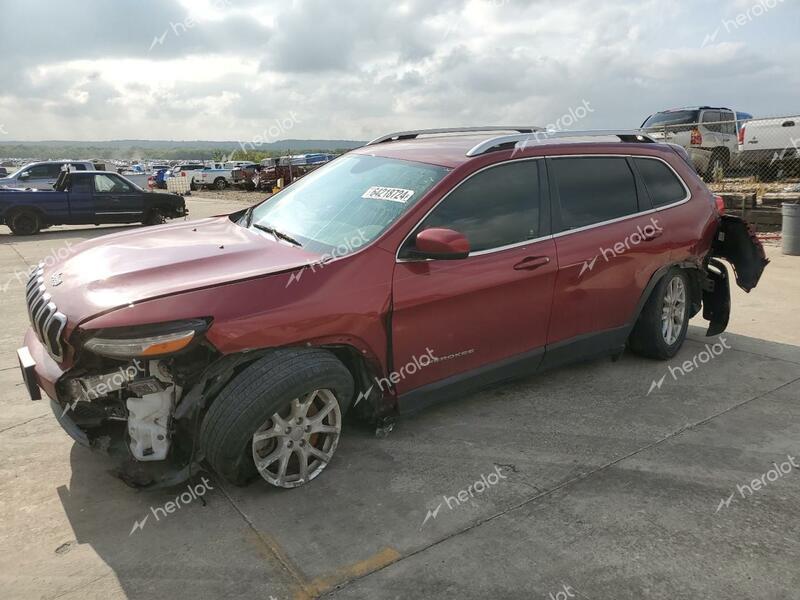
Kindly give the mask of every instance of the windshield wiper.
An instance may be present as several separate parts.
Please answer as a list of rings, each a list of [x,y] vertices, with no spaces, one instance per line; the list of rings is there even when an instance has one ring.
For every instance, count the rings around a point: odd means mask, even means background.
[[[248,228],[251,226],[252,222],[255,205],[253,205],[247,209],[245,213],[246,227]]]
[[[291,236],[278,230],[273,227],[256,223],[257,224],[252,225],[257,229],[271,234],[277,238],[280,238],[293,244],[299,247],[303,247],[301,243]]]

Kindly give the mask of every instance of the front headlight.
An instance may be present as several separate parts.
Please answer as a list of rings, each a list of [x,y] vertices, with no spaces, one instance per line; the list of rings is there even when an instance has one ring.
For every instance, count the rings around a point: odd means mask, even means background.
[[[155,358],[176,353],[187,348],[193,341],[201,336],[208,327],[208,322],[201,320],[193,320],[138,327],[102,330],[97,331],[93,336],[84,343],[84,348],[96,354],[117,359],[144,358]]]

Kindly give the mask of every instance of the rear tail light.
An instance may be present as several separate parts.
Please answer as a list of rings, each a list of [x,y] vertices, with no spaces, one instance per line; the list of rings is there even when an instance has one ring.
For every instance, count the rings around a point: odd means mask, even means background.
[[[739,130],[738,138],[738,142],[739,146],[744,144],[745,136],[745,131],[746,127],[744,124]]]
[[[696,129],[692,129],[691,134],[690,144],[694,146],[698,146],[702,145],[702,137],[701,133],[699,129],[695,128]]]
[[[181,171],[181,173],[180,173],[182,177],[185,177],[186,176],[186,172],[185,171]]]
[[[725,214],[725,202],[723,197],[718,195],[713,196],[717,212],[721,215]]]

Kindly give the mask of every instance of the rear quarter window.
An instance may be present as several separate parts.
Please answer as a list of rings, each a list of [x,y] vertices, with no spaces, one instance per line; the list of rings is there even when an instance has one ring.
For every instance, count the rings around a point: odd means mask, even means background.
[[[687,195],[686,189],[672,170],[664,163],[656,159],[636,158],[634,161],[647,190],[654,208],[658,208],[679,202],[685,199]]]
[[[559,194],[562,229],[566,230],[579,228],[620,218],[638,212],[638,202],[635,179],[626,159],[622,157],[578,157],[550,159],[553,178]]]

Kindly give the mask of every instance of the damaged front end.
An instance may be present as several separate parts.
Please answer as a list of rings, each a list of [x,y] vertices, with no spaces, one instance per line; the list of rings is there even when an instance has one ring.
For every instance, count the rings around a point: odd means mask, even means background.
[[[257,352],[222,357],[202,336],[211,321],[201,319],[151,326],[77,333],[72,346],[80,349],[73,367],[60,377],[55,387],[57,400],[51,402],[53,410],[65,431],[78,442],[93,449],[105,451],[119,460],[115,473],[130,485],[138,487],[166,487],[183,482],[201,469],[202,453],[198,445],[198,430],[203,409],[240,367],[261,355]]]
[[[769,261],[766,256],[763,246],[750,225],[741,218],[728,215],[722,215],[711,250],[704,262],[704,271],[705,277],[702,283],[703,317],[710,322],[706,336],[717,335],[725,331],[729,322],[731,305],[730,280],[727,267],[720,259],[724,259],[732,265],[737,285],[747,293],[756,287]]]

